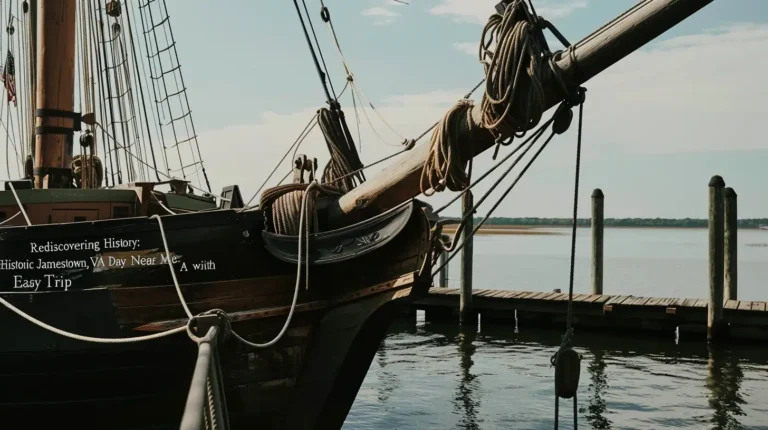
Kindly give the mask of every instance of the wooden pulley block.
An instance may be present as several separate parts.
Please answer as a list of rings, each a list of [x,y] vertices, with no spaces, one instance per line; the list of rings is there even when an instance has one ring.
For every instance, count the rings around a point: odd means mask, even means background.
[[[570,347],[565,347],[558,352],[555,363],[555,390],[558,397],[566,399],[570,399],[576,394],[578,387],[580,375],[580,368],[581,356],[574,350]]]

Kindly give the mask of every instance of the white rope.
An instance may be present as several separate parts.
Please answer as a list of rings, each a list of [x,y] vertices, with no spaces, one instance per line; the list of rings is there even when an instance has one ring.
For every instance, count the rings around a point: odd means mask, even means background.
[[[171,258],[167,241],[161,217],[157,215],[154,215],[149,218],[155,218],[158,222],[165,251],[166,255],[167,261],[178,296],[186,314],[190,320],[194,317],[193,316],[184,298],[178,281],[176,275]]]
[[[25,219],[28,226],[32,225],[23,207],[15,189],[12,182],[8,181],[10,182],[6,182],[9,186],[11,190],[20,209],[20,211],[23,215]]]
[[[170,214],[172,215],[176,215],[176,213],[174,212],[162,203],[162,201],[153,193],[155,192],[151,192],[152,197],[156,200],[159,205]],[[161,233],[162,231],[162,226],[161,228]],[[166,251],[167,249],[167,244],[166,246]]]
[[[19,215],[22,213],[20,212],[18,212],[12,216],[1,222],[0,221],[0,225],[3,225],[9,222],[14,219]]]
[[[149,218],[157,219],[171,275],[181,304],[188,318],[187,324],[185,326],[149,335],[129,338],[104,338],[85,336],[59,329],[43,322],[22,311],[0,296],[0,303],[18,315],[39,327],[68,338],[94,343],[109,344],[132,343],[160,338],[186,331],[194,341],[196,337],[191,333],[189,324],[194,318],[185,300],[174,269],[161,217],[156,214]],[[232,335],[245,344],[255,348],[264,348],[272,346],[280,340],[287,331],[295,310],[300,285],[302,260],[304,261],[306,274],[305,283],[308,288],[309,282],[308,248],[309,230],[309,224],[305,223],[307,202],[311,190],[320,185],[314,181],[306,190],[302,200],[300,215],[298,242],[298,262],[295,288],[290,310],[287,319],[280,332],[269,342],[261,344],[248,341],[232,330]],[[307,255],[302,259],[302,240],[307,240]]]
[[[184,331],[187,327],[181,327],[149,335],[130,338],[102,338],[79,335],[53,327],[27,314],[4,299],[0,296],[0,303],[7,307],[7,308],[23,318],[44,329],[68,338],[89,342],[107,344],[132,343],[164,337]]]
[[[302,258],[302,241],[306,240],[307,249],[305,249],[306,255],[304,256],[305,272],[305,285],[307,289],[309,285],[308,243],[309,241],[309,222],[305,223],[307,216],[305,216],[308,197],[313,189],[320,185],[315,181],[306,189],[302,200],[300,215],[298,241],[298,259],[296,280],[293,298],[287,318],[280,332],[269,342],[260,344],[251,342],[244,339],[233,330],[232,335],[247,346],[258,348],[266,348],[275,344],[283,337],[289,326],[295,310],[300,285]]]

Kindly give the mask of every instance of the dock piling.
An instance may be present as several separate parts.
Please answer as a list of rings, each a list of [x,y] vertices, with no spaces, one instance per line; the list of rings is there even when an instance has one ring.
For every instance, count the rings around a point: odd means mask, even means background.
[[[592,197],[592,217],[591,222],[592,244],[592,295],[603,295],[603,245],[604,195],[600,188],[593,190]]]
[[[438,267],[441,267],[439,274],[438,283],[438,288],[447,288],[449,284],[449,267],[447,259],[448,256],[446,251],[442,250],[439,257]],[[447,236],[443,235],[444,241]]]
[[[473,252],[473,242],[471,234],[474,227],[473,217],[470,215],[462,233],[464,246],[462,250],[461,267],[460,305],[459,308],[460,324],[477,324],[477,314],[474,312],[472,302],[473,294],[472,296]],[[473,207],[473,198],[471,190],[467,190],[463,196],[462,201],[462,212],[465,216],[471,212]]]
[[[715,174],[709,182],[709,212],[708,216],[709,250],[709,300],[707,312],[707,337],[709,341],[716,340],[722,336],[724,327],[723,318],[724,292],[724,208],[723,197],[725,182],[721,176]]]
[[[724,213],[725,221],[724,238],[725,258],[724,262],[725,280],[725,300],[737,300],[738,293],[737,284],[737,195],[733,188],[729,187],[724,189]]]

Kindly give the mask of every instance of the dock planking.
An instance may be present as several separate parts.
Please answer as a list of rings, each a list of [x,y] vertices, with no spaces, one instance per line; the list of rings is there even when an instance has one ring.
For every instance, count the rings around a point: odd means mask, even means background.
[[[580,293],[573,295],[573,305],[574,325],[595,328],[635,328],[641,331],[650,327],[665,330],[679,326],[705,326],[708,300],[691,298],[669,298],[626,295],[601,295]],[[473,306],[481,316],[487,313],[488,319],[512,321],[524,314],[526,320],[543,321],[560,322],[564,320],[568,299],[568,293],[478,289],[473,292]],[[768,307],[766,302],[758,301],[726,300],[724,304],[725,319],[735,333],[747,332],[746,339],[768,339]],[[444,308],[459,308],[459,288],[432,288],[427,297],[416,302],[414,306],[427,312],[435,309],[435,315],[447,316]]]

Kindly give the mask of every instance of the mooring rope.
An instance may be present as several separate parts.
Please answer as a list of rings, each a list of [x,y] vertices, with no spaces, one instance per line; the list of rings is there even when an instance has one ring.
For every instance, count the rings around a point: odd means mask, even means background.
[[[106,338],[87,336],[74,333],[57,328],[37,319],[18,308],[0,296],[0,303],[16,314],[41,328],[70,339],[101,344],[112,344],[133,343],[161,338],[186,331],[192,340],[199,343],[203,339],[193,334],[191,324],[195,318],[188,306],[175,273],[165,232],[161,217],[155,214],[151,218],[157,219],[169,268],[179,300],[188,318],[187,322],[184,326],[149,335],[126,338]],[[305,265],[305,284],[308,289],[309,281],[308,249],[306,255],[302,254],[304,241],[308,248],[309,224],[304,222],[308,214],[307,209],[308,196],[317,187],[321,187],[314,181],[307,188],[303,196],[299,215],[298,250],[298,263],[294,295],[286,322],[277,336],[269,342],[261,344],[250,342],[231,330],[231,322],[228,316],[224,311],[217,309],[204,312],[198,315],[215,314],[220,316],[225,326],[225,336],[230,334],[246,345],[256,348],[264,348],[274,345],[282,338],[290,324],[295,310],[301,278],[301,266],[303,261]],[[17,202],[22,212],[26,215],[17,196]],[[13,185],[9,183],[12,191],[16,194]]]

